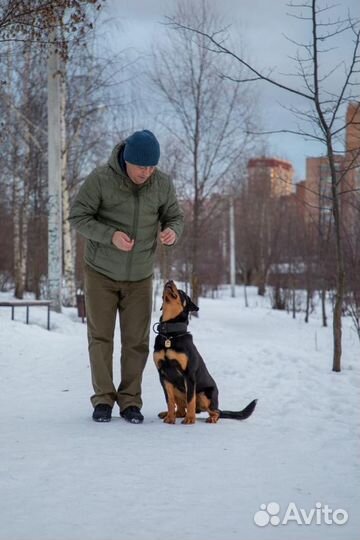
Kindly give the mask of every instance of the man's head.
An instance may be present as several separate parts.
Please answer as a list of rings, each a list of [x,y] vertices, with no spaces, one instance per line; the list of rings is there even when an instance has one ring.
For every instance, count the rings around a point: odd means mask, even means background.
[[[131,180],[137,184],[141,184],[145,182],[152,173],[159,160],[160,154],[160,145],[154,134],[150,130],[135,131],[131,136],[126,139],[123,156],[126,163],[127,172]]]

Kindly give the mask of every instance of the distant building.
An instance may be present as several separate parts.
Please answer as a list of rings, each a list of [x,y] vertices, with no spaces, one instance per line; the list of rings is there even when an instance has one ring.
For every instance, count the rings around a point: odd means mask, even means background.
[[[325,155],[318,157],[308,157],[306,160],[306,180],[303,194],[306,211],[305,216],[307,222],[311,221],[318,225],[320,218],[322,222],[331,219],[332,211],[331,177],[328,159]],[[343,155],[335,155],[335,166],[339,180],[343,177],[344,171],[345,159]]]
[[[257,191],[260,190],[271,197],[280,197],[292,194],[294,190],[293,182],[294,170],[291,162],[284,160],[275,158],[261,157],[248,160],[248,183],[249,189]]]
[[[340,197],[340,204],[342,211],[343,223],[348,227],[353,227],[359,217],[360,179],[360,103],[355,102],[349,104],[346,115],[345,146],[345,151],[335,155],[335,161]],[[306,178],[304,196],[306,211],[305,216],[307,221],[314,221],[316,225],[320,219],[331,219],[332,207],[331,177],[328,159],[325,155],[320,157],[309,157],[306,161]]]
[[[345,145],[347,157],[355,159],[356,163],[359,164],[360,160],[360,103],[354,102],[349,104],[347,111],[346,118],[346,126]]]
[[[297,182],[295,186],[296,190],[296,197],[299,201],[300,203],[304,203],[306,195],[306,181],[304,180]]]
[[[354,102],[349,104],[347,111],[346,118],[345,149],[345,166],[347,170],[346,176],[344,179],[342,189],[343,193],[342,198],[342,204],[344,221],[349,233],[352,229],[355,234],[358,227],[356,227],[359,218],[360,200],[360,103]]]

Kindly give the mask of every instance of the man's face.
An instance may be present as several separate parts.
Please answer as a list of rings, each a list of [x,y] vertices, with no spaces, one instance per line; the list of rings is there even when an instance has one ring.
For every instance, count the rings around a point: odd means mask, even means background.
[[[126,162],[126,167],[127,173],[130,178],[135,184],[140,185],[144,183],[150,177],[153,172],[155,168],[154,166],[140,166],[136,165]]]

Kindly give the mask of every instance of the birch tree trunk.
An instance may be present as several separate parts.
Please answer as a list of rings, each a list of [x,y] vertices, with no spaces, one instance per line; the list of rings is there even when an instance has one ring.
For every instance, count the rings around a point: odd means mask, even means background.
[[[61,183],[61,137],[60,114],[60,74],[59,55],[56,51],[54,45],[50,45],[48,64],[48,294],[51,301],[51,309],[61,313],[62,296],[61,292],[62,270],[62,238]],[[55,35],[53,30],[51,37],[51,42],[55,41]]]
[[[14,171],[13,196],[13,223],[14,235],[13,239],[14,259],[14,267],[15,289],[14,296],[19,299],[23,298],[25,286],[25,282],[23,272],[24,265],[22,263],[22,200],[23,188],[22,179],[18,176],[17,171]],[[17,153],[15,148],[13,154]]]
[[[28,178],[26,179],[30,169],[30,145],[27,146],[27,157],[22,171],[19,167],[19,146],[17,133],[13,131],[13,141],[12,168],[14,176],[13,181],[13,227],[14,233],[13,246],[15,289],[14,296],[19,299],[23,299],[25,288],[26,279],[27,257],[28,235],[27,237],[29,208],[28,199]],[[26,106],[28,102],[29,84],[30,58],[28,47],[24,52],[24,62],[23,79],[22,96],[23,104]],[[26,144],[28,144],[29,139],[28,135],[29,129],[26,123],[20,127],[24,132]],[[10,72],[12,69],[12,57],[10,52],[9,70],[10,91],[9,95],[12,96],[11,87],[12,75]]]
[[[15,170],[13,189],[13,220],[14,234],[13,241],[14,255],[15,297],[19,299],[23,298],[25,289],[27,264],[28,246],[28,230],[29,208],[29,202],[28,189],[24,183],[24,179],[19,175],[16,169]],[[14,149],[14,156],[16,160],[17,149]]]
[[[13,252],[15,289],[14,296],[19,299],[23,298],[25,282],[22,280],[21,263],[21,215],[22,217],[21,204],[23,188],[21,179],[18,174],[18,149],[18,141],[13,127],[12,132],[12,160],[13,183],[12,187],[13,221]],[[13,60],[12,51],[11,48],[9,52],[8,73],[8,81],[9,95],[12,95],[12,76]],[[9,106],[8,111],[8,124],[12,126],[12,120],[10,112],[11,108]]]
[[[61,107],[60,111],[61,133],[61,176],[62,198],[62,230],[63,250],[64,272],[64,279],[66,294],[64,297],[64,305],[71,306],[76,306],[76,294],[74,254],[74,246],[72,240],[72,233],[69,220],[70,208],[70,197],[69,188],[67,180],[67,169],[68,153],[66,135],[66,121],[65,116],[67,95],[66,92],[66,67],[65,62],[63,62],[61,78]]]

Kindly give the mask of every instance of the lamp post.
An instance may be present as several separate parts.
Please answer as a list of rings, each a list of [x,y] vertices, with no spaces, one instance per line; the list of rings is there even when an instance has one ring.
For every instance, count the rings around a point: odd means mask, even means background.
[[[236,283],[236,264],[235,259],[236,261],[235,252],[235,228],[234,205],[234,198],[230,194],[229,203],[229,232],[230,254],[230,276],[231,296],[233,299],[236,295],[235,287]]]

